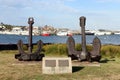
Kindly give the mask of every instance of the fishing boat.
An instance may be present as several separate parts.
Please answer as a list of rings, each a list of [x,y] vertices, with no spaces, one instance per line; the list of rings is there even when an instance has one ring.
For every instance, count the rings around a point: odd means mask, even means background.
[[[50,33],[46,32],[48,31],[43,31],[41,34],[41,36],[50,36]]]

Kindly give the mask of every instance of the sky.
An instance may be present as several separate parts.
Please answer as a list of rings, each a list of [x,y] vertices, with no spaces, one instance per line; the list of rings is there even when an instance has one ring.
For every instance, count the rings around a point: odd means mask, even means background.
[[[101,29],[116,30],[120,30],[120,0],[0,0],[0,22],[2,22],[6,24],[17,25],[23,25],[27,26],[28,25],[27,21],[29,17],[33,17],[35,22],[34,25],[35,26],[41,26],[48,25],[52,26],[56,28],[66,28],[76,30],[80,28],[79,23],[79,19],[81,16],[85,16],[86,18],[86,29],[93,30]]]

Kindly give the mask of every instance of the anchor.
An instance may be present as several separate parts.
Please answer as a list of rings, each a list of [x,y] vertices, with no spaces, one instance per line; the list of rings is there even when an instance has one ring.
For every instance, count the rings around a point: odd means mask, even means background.
[[[38,49],[33,53],[32,52],[32,45],[33,47],[32,42],[32,30],[34,22],[34,20],[31,16],[28,20],[29,28],[29,39],[28,50],[29,50],[27,54],[23,49],[23,44],[22,40],[19,40],[17,44],[18,50],[19,51],[18,54],[15,54],[15,58],[19,60],[20,61],[41,61],[42,59],[45,55],[40,53],[42,49],[43,42],[40,40],[37,42]]]
[[[81,33],[83,33],[81,35],[82,39],[81,37],[82,45],[81,43],[82,47],[82,51],[79,51],[75,50],[75,42],[73,37],[72,36],[68,37],[67,44],[68,52],[68,56],[71,57],[72,60],[85,61],[89,61],[90,62],[95,61],[99,62],[101,58],[100,51],[101,47],[101,43],[100,39],[96,36],[93,40],[93,47],[92,51],[88,52],[87,53],[86,42],[85,27],[86,21],[86,17],[82,16],[78,19],[80,20]]]

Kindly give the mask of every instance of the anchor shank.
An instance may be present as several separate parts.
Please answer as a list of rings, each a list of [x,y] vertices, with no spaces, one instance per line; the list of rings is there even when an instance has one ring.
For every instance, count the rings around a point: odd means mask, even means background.
[[[34,23],[34,19],[33,18],[29,18],[28,20],[29,28],[29,46],[28,50],[29,48],[29,53],[32,53],[32,30],[33,26],[32,26]]]
[[[29,53],[32,53],[32,25],[29,25]]]
[[[85,31],[85,27],[83,27],[82,30],[82,50],[85,54],[86,52],[86,42]]]
[[[85,59],[87,54],[86,47],[86,42],[85,29],[86,18],[83,16],[79,18],[81,19],[80,20],[81,32],[82,36],[81,34],[82,38],[81,37],[82,41],[81,39],[82,42],[82,53],[81,54]]]

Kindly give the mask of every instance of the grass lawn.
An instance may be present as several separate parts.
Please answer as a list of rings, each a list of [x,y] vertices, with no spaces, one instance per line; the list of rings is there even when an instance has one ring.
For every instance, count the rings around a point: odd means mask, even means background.
[[[102,59],[100,65],[101,65],[100,67],[90,66],[78,66],[80,67],[75,66],[71,67],[73,68],[73,73],[71,74],[60,74],[50,75],[42,74],[42,66],[41,62],[20,62],[16,59],[14,58],[14,54],[17,53],[17,50],[10,50],[6,51],[6,50],[4,51],[0,51],[0,80],[120,80],[120,59],[118,58],[109,59],[105,58]]]

